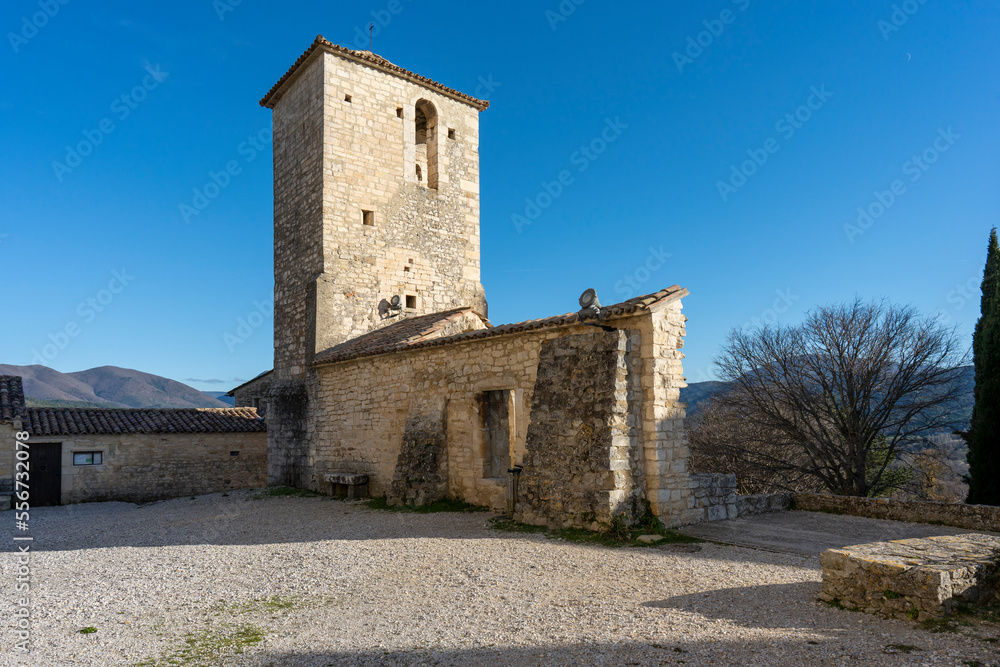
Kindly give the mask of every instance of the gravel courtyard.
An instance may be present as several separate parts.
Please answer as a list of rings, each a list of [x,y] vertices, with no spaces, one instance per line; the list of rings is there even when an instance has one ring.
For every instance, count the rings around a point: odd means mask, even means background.
[[[931,632],[918,625],[833,609],[815,601],[820,581],[818,558],[709,543],[618,549],[565,542],[540,535],[500,532],[489,527],[490,513],[417,514],[384,512],[321,497],[274,497],[248,491],[143,505],[108,502],[33,510],[33,650],[28,659],[10,649],[16,640],[11,622],[2,623],[0,664],[57,665],[510,665],[992,665],[1000,663],[996,627],[963,628],[961,632]],[[7,537],[0,558],[5,607],[12,610],[17,557]]]

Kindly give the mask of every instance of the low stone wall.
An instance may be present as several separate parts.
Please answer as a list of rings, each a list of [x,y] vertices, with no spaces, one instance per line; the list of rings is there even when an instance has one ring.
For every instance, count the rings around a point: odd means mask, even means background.
[[[695,510],[701,510],[703,514],[697,523],[708,521],[716,521],[788,510],[791,504],[792,493],[745,495],[736,495],[738,476],[731,474],[703,473],[691,473],[690,480]]]
[[[736,488],[737,490],[737,475],[731,474],[698,473],[689,475],[695,509],[700,509],[704,511],[704,515],[701,521],[716,521],[737,518],[738,514]]]
[[[777,493],[775,494],[761,494],[737,496],[736,503],[738,516],[743,516],[756,515],[784,511],[790,509],[793,493]]]
[[[1000,532],[1000,507],[950,503],[900,501],[883,498],[867,498],[798,493],[791,495],[796,510],[814,511],[916,523],[926,523],[993,532]]]
[[[907,618],[919,621],[946,616],[959,604],[985,605],[1000,597],[1000,577],[997,572],[1000,555],[1000,537],[976,534],[954,535],[860,545],[828,550],[821,555],[822,587],[819,597],[824,601],[838,603],[844,607],[896,618]]]

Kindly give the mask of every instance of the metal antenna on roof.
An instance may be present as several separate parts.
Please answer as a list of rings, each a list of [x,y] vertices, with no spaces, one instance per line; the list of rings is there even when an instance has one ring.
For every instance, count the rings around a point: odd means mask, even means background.
[[[369,51],[374,54],[373,47],[373,36],[374,24],[373,21],[370,25],[370,47]]]

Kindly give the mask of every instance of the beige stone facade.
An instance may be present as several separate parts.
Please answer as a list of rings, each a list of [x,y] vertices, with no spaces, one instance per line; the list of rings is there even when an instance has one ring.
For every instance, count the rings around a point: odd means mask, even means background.
[[[594,332],[593,327],[572,322],[533,331],[515,332],[464,340],[462,335],[439,339],[439,344],[316,366],[318,385],[307,429],[306,486],[320,491],[324,472],[353,472],[369,474],[373,495],[389,495],[402,450],[403,436],[408,423],[417,418],[440,415],[446,443],[447,495],[499,510],[506,508],[507,474],[492,476],[489,469],[490,452],[484,428],[483,394],[499,390],[510,392],[510,462],[523,463],[539,364],[539,353],[544,342]],[[665,524],[673,525],[700,520],[705,512],[695,506],[686,467],[687,449],[682,427],[683,408],[676,400],[684,382],[681,372],[679,347],[683,345],[684,322],[679,297],[637,314],[602,322],[625,332],[630,341],[628,382],[633,386],[627,417],[630,451],[638,461],[636,475],[613,481],[607,492],[635,487]],[[656,382],[645,381],[657,372]],[[586,416],[569,414],[568,419]]]
[[[138,502],[248,488],[259,488],[266,485],[266,432],[244,433],[199,433],[50,436],[32,438],[31,445],[54,442],[62,444],[61,499],[62,504],[111,500]],[[74,453],[101,452],[101,465],[74,465]]]

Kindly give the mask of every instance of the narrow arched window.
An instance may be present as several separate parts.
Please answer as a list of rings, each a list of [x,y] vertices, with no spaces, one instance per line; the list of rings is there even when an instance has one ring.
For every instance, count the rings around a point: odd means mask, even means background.
[[[415,136],[416,154],[415,175],[418,183],[432,189],[437,189],[438,185],[438,117],[435,107],[431,102],[422,99],[417,102],[415,108]]]

